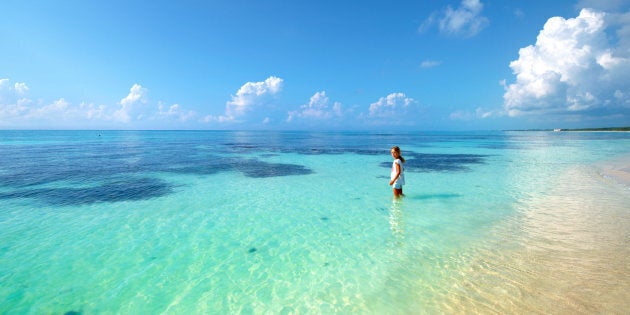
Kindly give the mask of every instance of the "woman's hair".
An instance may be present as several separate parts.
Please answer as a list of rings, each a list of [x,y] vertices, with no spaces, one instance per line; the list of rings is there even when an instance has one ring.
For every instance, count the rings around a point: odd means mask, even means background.
[[[398,153],[400,161],[401,160],[404,164],[405,162],[405,160],[401,154],[401,151],[399,147],[398,146],[394,146],[390,149],[393,150]]]

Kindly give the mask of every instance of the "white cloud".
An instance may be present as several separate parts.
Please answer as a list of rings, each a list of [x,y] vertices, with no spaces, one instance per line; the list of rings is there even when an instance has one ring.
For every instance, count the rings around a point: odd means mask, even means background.
[[[99,105],[88,102],[82,102],[78,105],[74,105],[63,97],[51,102],[40,99],[34,101],[24,95],[30,91],[25,83],[13,83],[8,79],[0,79],[0,128],[87,128],[120,126],[117,123],[124,123],[134,127],[150,126],[151,121],[170,122],[176,124],[189,122],[198,115],[193,111],[185,110],[179,103],[166,107],[161,101],[156,104],[149,104],[147,96],[149,90],[136,83],[130,89],[129,93],[114,106]]]
[[[32,101],[28,99],[20,99],[14,103],[0,104],[0,125],[4,121],[14,120],[23,116],[28,113],[29,109],[28,105]]]
[[[104,119],[103,106],[97,107],[91,104],[90,105],[82,104],[78,106],[74,106],[64,98],[58,99],[50,103],[45,103],[41,100],[36,102],[26,98],[22,98],[17,100],[14,104],[4,104],[0,105],[0,124],[9,127],[18,127],[22,128],[26,127],[49,128],[69,127],[73,128],[79,125],[84,126],[89,126],[89,122],[95,119]]]
[[[17,82],[11,86],[10,79],[8,78],[2,78],[4,79],[0,79],[0,90],[3,94],[10,93],[15,93],[21,95],[25,94],[29,91],[29,87],[25,83],[21,82]]]
[[[0,79],[0,91],[6,89],[8,85],[9,87],[9,81],[11,81],[7,78],[4,78]]]
[[[369,117],[382,118],[401,118],[400,116],[404,114],[409,106],[410,105],[415,103],[415,100],[406,96],[404,93],[392,93],[385,97],[381,97],[377,102],[371,104],[369,108]]]
[[[28,114],[30,110],[30,106],[33,104],[32,100],[24,96],[28,91],[28,88],[25,83],[19,83],[11,84],[11,80],[7,78],[0,79],[0,126],[8,125]]]
[[[478,0],[463,0],[459,8],[453,9],[449,6],[446,10],[444,17],[440,20],[439,25],[441,31],[450,34],[471,36],[475,35],[488,25],[488,19],[480,14],[483,9],[483,4]]]
[[[183,109],[179,104],[174,104],[169,107],[168,110],[165,110],[165,106],[160,102],[158,106],[158,112],[155,117],[161,119],[174,119],[183,122],[185,122],[196,117],[196,113],[193,111],[187,111]]]
[[[69,104],[63,97],[52,103],[39,109],[39,111],[43,113],[54,112],[63,112],[68,109]]]
[[[226,109],[226,115],[230,117],[234,117],[242,115],[251,109],[251,107],[259,105],[261,100],[268,95],[273,95],[280,92],[283,80],[274,76],[272,76],[261,82],[248,82],[242,86],[227,104]]]
[[[146,96],[147,90],[140,85],[136,83],[130,89],[130,93],[124,98],[120,101],[120,104],[124,106],[130,106],[135,104],[139,102],[146,102]]]
[[[630,50],[622,47],[628,42],[630,33],[623,33],[628,27],[628,21],[621,16],[587,9],[583,9],[577,18],[565,19],[561,17],[553,17],[548,20],[537,38],[536,44],[520,49],[519,59],[511,62],[510,66],[516,76],[516,82],[512,84],[505,84],[504,107],[510,116],[529,114],[572,113],[587,111],[610,110],[620,106],[627,106],[630,102],[627,94],[615,92],[630,90]],[[618,38],[609,39],[616,29]]]
[[[135,105],[139,104],[143,104],[147,103],[147,97],[148,90],[144,88],[138,84],[134,84],[130,89],[130,91],[128,95],[120,101],[121,108],[114,112],[113,117],[117,121],[127,123],[132,119],[131,115],[135,112]],[[137,116],[132,118],[138,118]]]
[[[43,119],[47,120],[54,119],[61,119],[68,115],[69,108],[70,104],[63,98],[61,98],[47,105],[41,107],[35,108],[31,108],[26,116],[27,119]]]
[[[15,83],[14,87],[15,91],[19,94],[25,94],[29,90],[28,86],[24,83],[23,83],[17,82],[19,83]]]
[[[460,110],[450,114],[449,117],[452,120],[465,120],[465,121],[473,119],[474,116],[473,116],[471,112],[462,110]]]
[[[324,90],[320,92],[317,92],[310,98],[309,103],[301,106],[299,110],[289,112],[287,121],[291,121],[297,118],[329,119],[334,116],[338,117],[342,116],[342,105],[338,102],[334,102],[330,107],[330,101]]]
[[[625,6],[627,7],[630,1],[626,0],[579,0],[575,7],[580,8],[589,8],[597,10],[608,11],[613,11],[621,9]]]
[[[440,61],[428,60],[426,60],[422,62],[420,66],[422,68],[431,68],[439,66],[442,62]]]
[[[455,9],[449,6],[441,13],[433,12],[431,16],[424,21],[419,28],[419,32],[426,32],[431,26],[437,22],[440,32],[444,34],[451,35],[471,37],[476,35],[489,24],[489,19],[482,15],[483,5],[479,0],[462,0],[462,1],[459,7]]]
[[[96,105],[92,103],[82,103],[78,106],[80,110],[85,113],[85,117],[89,120],[108,120],[109,118],[106,113],[106,106],[104,105]]]
[[[283,79],[274,76],[270,76],[265,81],[255,82],[248,82],[241,86],[235,95],[232,96],[230,102],[229,100],[226,104],[225,114],[218,116],[208,115],[201,121],[208,122],[214,121],[219,122],[235,122],[238,118],[243,116],[257,107],[261,107],[268,101],[269,97],[278,93],[282,87]]]
[[[436,12],[434,12],[419,26],[418,31],[418,32],[423,33],[427,32],[435,23],[437,18],[438,18],[438,13]]]
[[[457,111],[450,114],[449,117],[451,120],[455,120],[468,121],[478,119],[483,119],[493,117],[503,116],[503,111],[491,110],[486,109],[479,107],[473,112],[462,110]]]

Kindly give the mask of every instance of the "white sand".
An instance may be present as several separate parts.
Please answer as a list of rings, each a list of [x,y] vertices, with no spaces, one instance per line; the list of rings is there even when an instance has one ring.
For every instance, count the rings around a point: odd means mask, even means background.
[[[600,163],[598,166],[601,175],[616,182],[629,188],[630,188],[630,155],[626,155],[626,156],[612,160]]]

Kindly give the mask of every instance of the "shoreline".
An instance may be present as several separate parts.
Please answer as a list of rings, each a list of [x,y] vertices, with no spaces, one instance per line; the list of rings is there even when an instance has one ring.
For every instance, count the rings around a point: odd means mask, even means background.
[[[599,162],[596,166],[600,175],[605,178],[613,181],[629,189],[630,189],[630,154],[610,160]]]
[[[628,307],[627,293],[629,286],[625,280],[630,270],[629,260],[630,252],[627,246],[627,223],[630,218],[627,212],[628,191],[620,188],[619,183],[630,190],[630,153],[618,157],[568,169],[551,182],[549,191],[545,194],[526,198],[517,204],[517,215],[492,228],[493,234],[500,237],[482,245],[469,265],[476,267],[461,273],[456,283],[457,290],[448,295],[445,303],[451,311],[464,310],[469,313],[556,313],[560,314],[623,313]]]

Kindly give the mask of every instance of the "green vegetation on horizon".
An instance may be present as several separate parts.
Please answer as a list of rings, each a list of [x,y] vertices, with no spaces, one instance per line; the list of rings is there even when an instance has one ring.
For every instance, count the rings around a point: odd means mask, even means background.
[[[562,131],[630,131],[630,127],[608,127],[606,128],[589,128],[569,129],[562,129]]]
[[[566,129],[560,129],[560,131],[630,131],[630,126],[628,127],[614,127],[594,128],[586,128]],[[526,130],[509,130],[512,131],[554,131],[554,129],[528,129]]]

